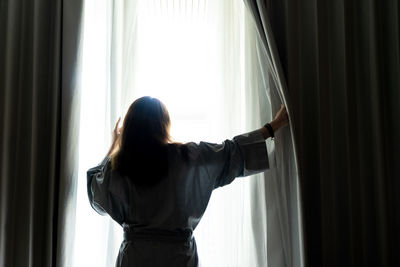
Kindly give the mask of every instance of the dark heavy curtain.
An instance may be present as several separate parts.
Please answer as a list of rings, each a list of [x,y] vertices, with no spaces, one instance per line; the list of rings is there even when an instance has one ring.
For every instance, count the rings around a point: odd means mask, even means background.
[[[0,5],[0,167],[1,178],[0,183],[0,266],[57,266],[68,265],[68,259],[63,256],[71,251],[68,245],[66,231],[70,230],[66,214],[74,204],[70,199],[75,189],[75,162],[77,117],[79,97],[77,93],[76,80],[77,53],[79,45],[79,29],[81,13],[81,0],[64,1],[60,0],[1,0]]]
[[[382,1],[378,0],[328,1],[306,0],[282,0],[278,1],[251,1],[258,11],[267,9],[269,13],[260,20],[270,20],[274,36],[288,86],[286,96],[289,101],[292,123],[297,151],[304,226],[305,263],[309,266],[400,266],[399,254],[400,196],[400,81],[399,2],[395,0]]]

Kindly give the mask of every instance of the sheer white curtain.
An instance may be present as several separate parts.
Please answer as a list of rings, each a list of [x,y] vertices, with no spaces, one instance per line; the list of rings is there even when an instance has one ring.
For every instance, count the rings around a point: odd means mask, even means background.
[[[111,130],[118,116],[123,116],[131,102],[138,97],[148,95],[158,98],[166,104],[170,112],[172,123],[172,136],[177,141],[199,141],[220,142],[237,134],[258,128],[271,118],[270,106],[265,83],[257,63],[256,35],[253,23],[241,0],[225,0],[215,1],[199,0],[189,1],[167,0],[163,1],[141,0],[86,0],[84,22],[81,122],[80,129],[80,149],[76,231],[75,239],[74,266],[113,266],[122,237],[122,229],[110,219],[96,214],[89,205],[86,193],[86,170],[95,165],[103,158],[109,145]],[[214,191],[207,210],[195,233],[201,264],[205,266],[267,266],[267,218],[264,174],[236,180],[232,184]],[[270,166],[274,168],[274,155],[270,154]],[[273,143],[268,143],[269,151],[273,151]]]

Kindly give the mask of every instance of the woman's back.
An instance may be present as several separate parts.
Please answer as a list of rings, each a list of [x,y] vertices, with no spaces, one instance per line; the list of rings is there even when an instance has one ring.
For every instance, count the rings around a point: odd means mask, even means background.
[[[265,139],[273,135],[274,131],[287,124],[286,112],[283,106],[273,121],[257,131],[237,136],[232,140],[227,140],[221,144],[202,143],[171,144],[169,135],[170,121],[167,109],[159,100],[149,97],[143,97],[134,101],[125,117],[121,132],[118,127],[118,121],[113,133],[113,141],[108,155],[99,166],[88,170],[88,194],[90,203],[97,212],[103,215],[108,214],[124,228],[124,240],[121,246],[116,266],[149,266],[153,267],[162,266],[199,266],[195,239],[192,234],[204,213],[213,189],[229,184],[238,176],[245,176],[261,172],[269,167]]]
[[[192,236],[193,231],[196,227],[205,211],[213,189],[231,183],[235,177],[248,175],[264,170],[268,167],[268,159],[264,139],[260,130],[236,137],[232,140],[227,140],[221,144],[213,144],[202,142],[200,144],[190,143],[184,145],[168,144],[168,170],[158,183],[150,186],[142,185],[136,185],[132,177],[119,175],[118,171],[112,170],[110,162],[108,157],[98,166],[88,171],[88,190],[89,198],[93,208],[101,214],[107,213],[115,220],[124,227],[124,239],[117,262],[117,266],[198,266],[198,260],[195,240]],[[148,169],[149,174],[155,169]],[[132,163],[133,169],[136,164]]]

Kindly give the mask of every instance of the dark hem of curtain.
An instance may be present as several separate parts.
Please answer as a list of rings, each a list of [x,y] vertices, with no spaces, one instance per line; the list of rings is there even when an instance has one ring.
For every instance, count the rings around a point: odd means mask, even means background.
[[[62,116],[62,93],[61,93],[63,82],[63,42],[63,19],[64,15],[63,12],[64,0],[61,0],[60,5],[59,11],[60,17],[59,30],[57,31],[59,35],[59,55],[58,78],[58,101],[57,105],[58,109],[57,122],[56,147],[55,172],[54,193],[53,220],[53,224],[52,233],[53,237],[52,242],[52,266],[55,267],[57,266],[58,245],[59,231],[58,227],[59,223],[59,195],[60,191],[61,163],[61,130],[62,122],[61,124]]]

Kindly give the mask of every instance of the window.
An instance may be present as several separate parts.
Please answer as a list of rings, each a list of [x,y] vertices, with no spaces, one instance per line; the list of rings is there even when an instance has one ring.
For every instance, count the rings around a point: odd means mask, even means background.
[[[246,127],[245,54],[245,25],[246,15],[242,0],[198,1],[168,0],[163,1],[145,0],[129,1],[85,0],[81,118],[80,131],[80,150],[76,229],[75,238],[74,266],[114,266],[122,236],[122,228],[108,218],[97,215],[88,202],[86,192],[86,171],[101,161],[108,149],[112,128],[118,116],[123,116],[131,102],[138,97],[145,95],[156,97],[165,103],[170,112],[172,123],[171,136],[177,141],[200,141],[219,142],[245,131]],[[203,266],[248,266],[248,259],[252,257],[251,246],[253,235],[251,231],[249,185],[249,179],[236,179],[231,185],[214,191],[207,210],[195,233],[200,259]]]

